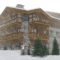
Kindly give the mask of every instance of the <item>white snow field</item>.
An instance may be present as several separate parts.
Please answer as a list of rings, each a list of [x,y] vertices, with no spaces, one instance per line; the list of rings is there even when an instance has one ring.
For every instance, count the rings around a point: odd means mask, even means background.
[[[45,57],[34,57],[26,55],[20,55],[20,50],[0,50],[0,60],[60,60],[60,56],[54,56],[50,55]]]

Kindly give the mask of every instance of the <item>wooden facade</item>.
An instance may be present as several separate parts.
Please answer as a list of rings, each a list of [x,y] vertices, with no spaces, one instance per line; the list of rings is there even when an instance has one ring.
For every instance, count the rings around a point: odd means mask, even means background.
[[[30,40],[30,41],[32,44],[37,37],[38,37],[43,41],[47,43],[48,43],[49,37],[49,27],[52,26],[56,26],[54,24],[56,23],[52,21],[55,19],[51,17],[41,9],[37,9],[26,11],[28,10],[23,10],[9,7],[6,7],[4,11],[2,12],[0,20],[1,21],[0,26],[0,34],[1,32],[0,37],[0,42],[1,40],[0,44],[4,43],[3,44],[9,43],[13,44],[17,42],[18,40],[21,45],[23,42],[23,34],[24,34],[22,30],[21,29],[22,24],[23,20],[24,17],[26,21],[27,18],[25,17],[22,16],[28,16],[28,24],[29,22],[28,27],[28,36]]]

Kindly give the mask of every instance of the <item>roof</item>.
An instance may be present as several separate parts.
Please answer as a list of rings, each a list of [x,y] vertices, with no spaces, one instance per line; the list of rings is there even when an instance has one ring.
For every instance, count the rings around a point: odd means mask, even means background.
[[[60,19],[60,13],[52,12],[47,11],[46,13],[55,18]]]
[[[1,16],[3,16],[5,12],[5,16],[7,12],[7,15],[8,16],[8,14],[15,13],[26,13],[24,14],[36,13],[40,14],[42,11],[42,15],[43,14],[48,18],[52,20],[50,21],[54,22],[52,23],[56,25],[54,26],[60,28],[60,20],[59,22],[60,18],[60,13],[50,12],[43,11],[41,8],[30,10],[19,9],[10,7],[6,7],[2,13]],[[7,21],[8,17],[6,17],[5,18]],[[0,20],[1,20],[1,19],[0,18]]]

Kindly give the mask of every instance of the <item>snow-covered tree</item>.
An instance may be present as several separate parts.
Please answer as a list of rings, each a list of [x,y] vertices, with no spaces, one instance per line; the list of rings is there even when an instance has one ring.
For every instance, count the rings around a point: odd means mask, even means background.
[[[43,45],[42,40],[40,40],[39,38],[35,40],[32,53],[33,53],[33,56],[43,56],[48,55],[48,50],[46,45]]]
[[[53,44],[52,55],[59,55],[59,48],[56,38],[55,38],[53,42]]]

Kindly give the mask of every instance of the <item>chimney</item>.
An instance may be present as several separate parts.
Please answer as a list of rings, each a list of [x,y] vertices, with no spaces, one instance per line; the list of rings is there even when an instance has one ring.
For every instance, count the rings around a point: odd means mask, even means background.
[[[24,5],[18,4],[17,3],[16,8],[20,9],[24,9]]]

